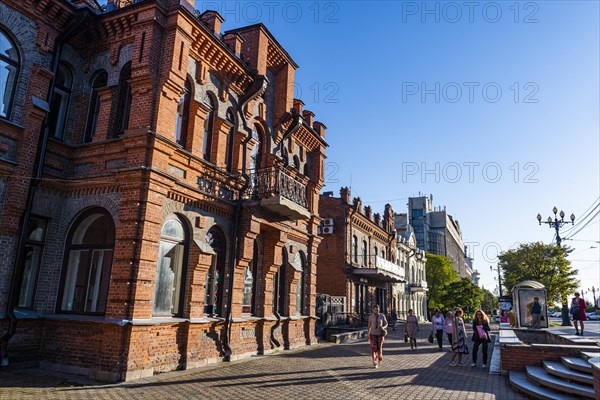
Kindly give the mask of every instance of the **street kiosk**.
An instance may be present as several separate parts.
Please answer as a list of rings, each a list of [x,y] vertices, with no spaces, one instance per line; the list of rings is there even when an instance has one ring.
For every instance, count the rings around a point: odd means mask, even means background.
[[[547,292],[545,286],[539,282],[531,280],[526,280],[519,283],[512,288],[512,293],[514,308],[517,319],[516,321],[517,327],[533,329],[548,328],[547,307]],[[538,299],[536,304],[535,298]],[[539,313],[535,311],[540,311]]]

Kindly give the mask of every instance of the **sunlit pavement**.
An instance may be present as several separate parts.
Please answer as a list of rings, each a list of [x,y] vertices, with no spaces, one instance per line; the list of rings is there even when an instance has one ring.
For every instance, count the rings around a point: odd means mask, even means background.
[[[423,328],[418,350],[412,351],[402,339],[402,330],[390,331],[384,346],[384,359],[379,369],[372,369],[367,341],[339,345],[323,344],[311,348],[252,358],[243,361],[228,363],[192,370],[164,374],[133,382],[111,385],[77,383],[72,376],[61,376],[38,370],[0,371],[0,399],[202,399],[206,398],[219,399],[241,398],[246,399],[271,399],[275,398],[296,399],[454,399],[524,399],[508,386],[506,377],[490,374],[479,363],[477,367],[448,367],[450,354],[446,341],[442,352],[425,340],[429,331]],[[464,361],[470,366],[471,359]]]

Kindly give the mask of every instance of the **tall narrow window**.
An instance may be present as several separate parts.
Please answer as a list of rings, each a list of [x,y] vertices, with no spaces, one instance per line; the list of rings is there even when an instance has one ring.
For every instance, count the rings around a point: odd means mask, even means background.
[[[368,248],[366,240],[365,242],[364,240],[362,245],[363,259],[363,265],[367,266],[368,264]]]
[[[310,152],[306,152],[305,159],[306,157],[306,160],[303,169],[303,173],[307,178],[311,178],[310,172],[311,162],[311,157],[312,157]]]
[[[244,282],[242,300],[242,313],[248,313],[255,314],[257,272],[258,268],[258,245],[255,239],[253,249],[253,257],[248,267],[246,268],[244,276]]]
[[[203,131],[202,146],[202,156],[205,160],[210,161],[211,156],[212,144],[212,137],[214,121],[215,105],[213,100],[210,95],[206,95],[205,99],[205,103],[209,110],[205,118]]]
[[[23,277],[20,291],[18,307],[27,308],[32,308],[37,278],[46,234],[47,220],[35,217],[31,217],[29,223],[27,240],[25,244],[25,249],[23,273]]]
[[[59,63],[55,81],[55,85],[51,103],[50,105],[49,124],[50,133],[55,137],[59,139],[63,138],[65,128],[73,82],[73,75],[69,67],[63,63]]]
[[[287,293],[286,288],[287,278],[287,274],[288,258],[287,251],[284,247],[282,250],[282,263],[274,277],[273,306],[273,313],[282,316],[286,316],[285,309],[286,299]]]
[[[262,130],[256,125],[254,125],[252,133],[252,137],[255,142],[251,150],[250,159],[250,170],[252,171],[260,169],[261,165],[262,145]]]
[[[352,251],[353,249],[353,259],[355,263],[358,263],[358,238],[355,236],[353,236]]]
[[[132,99],[131,82],[131,62],[129,62],[123,66],[120,74],[118,103],[116,124],[115,127],[115,137],[125,132],[129,126],[130,111]]]
[[[90,96],[90,103],[84,140],[86,143],[91,142],[96,133],[100,108],[100,101],[98,89],[106,86],[108,78],[106,71],[102,70],[95,74],[95,76],[92,82],[92,90]]]
[[[10,118],[10,114],[14,96],[16,89],[16,85],[20,67],[20,57],[17,49],[10,39],[0,30],[0,117],[6,118]]]
[[[226,168],[228,172],[233,172],[233,165],[234,147],[236,128],[236,123],[235,114],[231,108],[227,110],[226,117],[227,121],[231,123],[232,127],[229,130],[227,138],[225,160]]]
[[[212,264],[208,271],[205,283],[205,314],[210,315],[218,316],[222,315],[224,294],[224,278],[225,268],[226,246],[225,237],[221,229],[215,226],[210,229],[207,235],[207,239],[215,253],[212,258]]]
[[[61,284],[62,288],[58,305],[58,311],[63,312],[86,314],[104,314],[106,308],[115,239],[115,229],[113,220],[104,210],[95,208],[83,213],[74,223],[67,240],[68,245],[65,254],[66,265],[63,271]]]
[[[185,148],[187,137],[188,125],[190,104],[191,100],[191,84],[188,79],[186,79],[184,85],[183,91],[178,105],[176,122],[175,135],[176,142]]]
[[[377,257],[378,255],[378,249],[376,245],[374,248],[374,256]]]
[[[306,257],[303,252],[299,252],[300,256],[302,268],[302,271],[300,271],[300,276],[298,280],[296,291],[296,314],[305,315],[306,313],[305,306],[306,308],[306,287],[308,280],[308,266]]]
[[[187,238],[186,231],[182,223],[176,216],[171,216],[163,225],[161,232],[155,288],[155,292],[153,308],[153,314],[160,316],[180,316],[183,312],[183,308],[184,288],[183,284],[186,274],[186,268]]]

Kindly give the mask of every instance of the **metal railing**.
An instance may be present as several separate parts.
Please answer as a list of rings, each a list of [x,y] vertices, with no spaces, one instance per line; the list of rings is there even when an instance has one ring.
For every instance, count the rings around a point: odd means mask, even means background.
[[[405,275],[405,271],[401,266],[396,264],[381,257],[375,255],[375,267],[397,276],[401,279],[404,279]]]
[[[285,168],[279,167],[271,167],[264,169],[251,171],[249,175],[250,177],[249,186],[246,192],[246,197],[249,199],[258,200],[269,197],[279,195],[307,209],[308,205],[306,194],[307,189],[305,184],[301,182],[288,173]]]

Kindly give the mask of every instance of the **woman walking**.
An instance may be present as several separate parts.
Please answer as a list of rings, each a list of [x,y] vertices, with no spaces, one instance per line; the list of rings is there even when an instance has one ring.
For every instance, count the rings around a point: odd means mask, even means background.
[[[417,349],[417,345],[416,338],[419,331],[418,319],[413,313],[413,309],[409,309],[405,327],[406,332],[409,338],[411,350]]]
[[[444,323],[445,330],[448,338],[449,344],[452,345],[453,325],[453,317],[454,317],[453,313],[449,311],[449,312],[446,313],[446,315]]]
[[[488,343],[490,342],[489,331],[490,331],[489,320],[486,314],[481,310],[477,310],[473,322],[473,336],[472,334],[473,345],[472,362],[471,366],[475,367],[477,363],[477,356],[479,347],[482,346],[482,368],[487,368],[488,354]]]
[[[572,316],[573,323],[576,330],[575,335],[579,335],[583,336],[584,328],[584,323],[587,319],[586,315],[585,310],[586,305],[583,299],[580,298],[580,294],[576,292],[571,304],[570,313]],[[577,321],[579,321],[580,326],[581,330],[581,334],[578,328]]]
[[[368,323],[368,334],[372,356],[373,366],[374,368],[378,368],[379,364],[383,358],[382,354],[383,336],[383,331],[387,328],[388,324],[384,315],[379,312],[379,305],[374,305],[372,309],[373,313],[369,316]]]
[[[440,310],[436,309],[433,317],[432,318],[432,334],[434,334],[437,340],[438,345],[440,350],[442,350],[442,345],[444,329],[444,318],[441,314]]]
[[[463,319],[462,320],[463,312],[461,308],[457,308],[454,313],[453,323],[452,346],[452,354],[450,362],[451,367],[458,366],[466,366],[462,362],[463,354],[468,354],[468,347],[466,343],[466,332]],[[457,363],[453,363],[457,355],[458,359]]]

